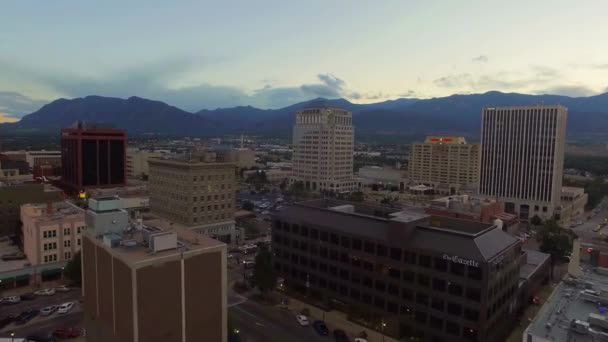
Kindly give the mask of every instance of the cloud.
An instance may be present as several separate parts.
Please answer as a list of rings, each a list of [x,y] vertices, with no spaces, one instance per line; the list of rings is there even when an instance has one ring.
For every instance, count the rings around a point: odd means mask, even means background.
[[[592,68],[597,69],[608,69],[608,63],[604,63],[606,64],[595,64],[591,65]]]
[[[399,97],[406,98],[413,98],[417,97],[417,93],[413,90],[410,89],[404,93],[398,94]]]
[[[474,81],[472,76],[466,72],[462,74],[450,75],[439,78],[434,80],[433,83],[437,86],[447,88],[454,88],[467,87],[473,85]]]
[[[32,99],[24,95],[17,92],[4,92],[0,91],[0,114],[2,114],[2,118],[0,120],[10,117],[17,118],[35,111],[45,104],[46,104],[46,101]]]
[[[477,63],[486,63],[490,60],[489,59],[487,56],[483,55],[479,55],[479,56],[472,58],[472,62]]]
[[[595,95],[597,94],[597,92],[585,86],[579,85],[563,85],[561,86],[554,86],[535,92],[537,94],[546,94],[561,95],[575,97],[585,97]]]

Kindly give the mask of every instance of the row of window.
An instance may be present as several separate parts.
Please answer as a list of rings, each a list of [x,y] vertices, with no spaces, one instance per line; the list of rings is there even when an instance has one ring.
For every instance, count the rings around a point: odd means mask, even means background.
[[[44,251],[51,250],[56,250],[57,248],[57,244],[56,242],[52,242],[50,243],[44,243],[43,246]]]
[[[57,261],[57,254],[53,254],[49,255],[45,255],[43,261],[44,259],[44,263],[53,262]]]

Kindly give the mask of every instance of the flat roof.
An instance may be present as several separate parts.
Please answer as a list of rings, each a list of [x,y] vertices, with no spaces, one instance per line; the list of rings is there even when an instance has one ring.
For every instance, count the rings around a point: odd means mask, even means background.
[[[596,303],[583,300],[580,292],[585,289],[581,285],[569,284],[563,281],[557,285],[552,294],[547,300],[536,316],[525,331],[525,335],[530,335],[542,338],[545,341],[565,341],[588,342],[602,340],[592,334],[585,334],[575,333],[569,330],[569,325],[572,320],[578,320],[587,322],[589,313],[600,314],[598,306]],[[604,291],[608,290],[608,277],[596,273],[589,269],[583,270],[583,277],[579,280],[593,283],[593,289],[597,291]],[[597,331],[601,331],[600,327],[592,326],[591,328]]]
[[[20,269],[27,266],[25,265],[30,262],[25,258],[21,260],[15,260],[5,261],[0,259],[0,273],[16,270]],[[8,254],[20,253],[18,246],[10,244],[8,238],[3,238],[0,242],[0,256]]]
[[[283,210],[274,216],[280,220],[293,221],[330,228],[332,230],[366,238],[382,241],[388,245],[401,246],[470,258],[480,261],[487,261],[520,242],[494,225],[438,216],[433,216],[422,213],[411,208],[402,209],[363,203],[356,203],[334,200],[314,200],[299,203]],[[395,222],[404,224],[403,229],[414,229],[397,242],[394,236],[390,234],[400,227],[395,226]],[[341,205],[351,205],[355,207],[354,213],[330,209]]]

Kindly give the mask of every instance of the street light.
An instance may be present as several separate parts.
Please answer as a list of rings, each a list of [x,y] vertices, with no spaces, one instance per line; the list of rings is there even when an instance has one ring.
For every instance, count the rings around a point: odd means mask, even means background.
[[[386,324],[383,320],[382,322],[382,340],[383,342],[385,341],[384,337],[385,339],[384,329],[385,331]]]
[[[11,342],[15,341],[14,340],[14,337],[15,333],[13,332],[10,333],[11,338]]]

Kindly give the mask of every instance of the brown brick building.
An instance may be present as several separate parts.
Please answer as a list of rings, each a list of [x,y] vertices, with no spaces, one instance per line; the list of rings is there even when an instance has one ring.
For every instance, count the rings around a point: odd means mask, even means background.
[[[226,285],[226,246],[222,243],[187,230],[175,229],[169,231],[162,228],[149,226],[137,227],[127,227],[126,233],[121,234],[122,228],[99,225],[99,227],[89,227],[83,241],[83,288],[85,303],[85,321],[88,342],[145,342],[152,341],[175,342],[225,342],[227,338]],[[94,213],[96,222],[109,222],[100,216],[110,217],[114,214],[123,214],[120,209],[109,209]]]

